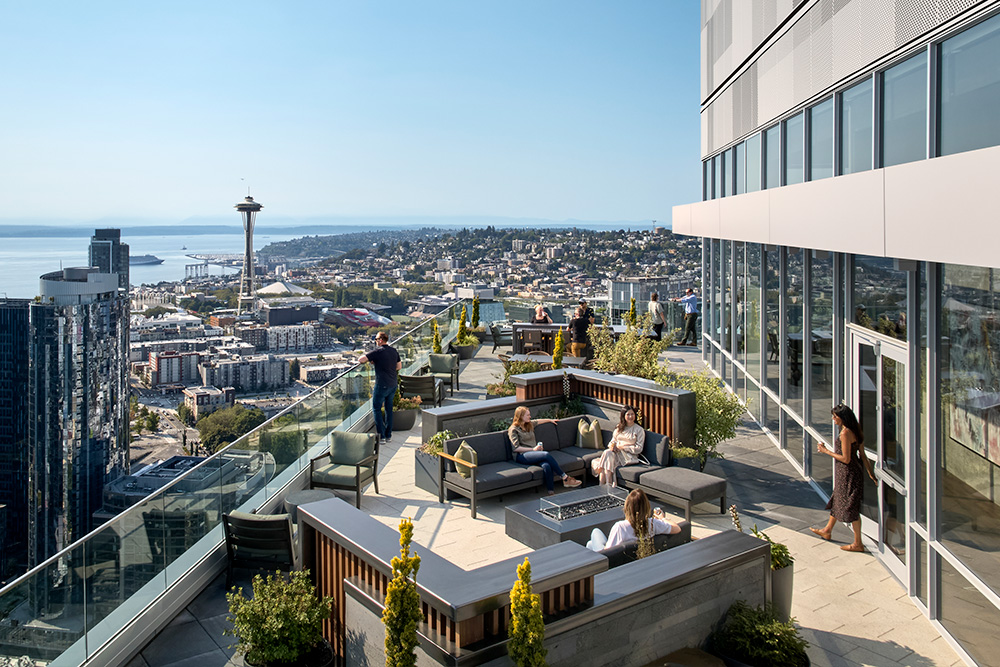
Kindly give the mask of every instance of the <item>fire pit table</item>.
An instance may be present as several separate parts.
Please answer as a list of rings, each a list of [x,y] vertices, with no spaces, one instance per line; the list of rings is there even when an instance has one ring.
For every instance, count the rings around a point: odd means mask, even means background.
[[[585,546],[594,527],[599,528],[607,534],[614,523],[624,518],[624,502],[628,492],[622,488],[594,486],[505,507],[505,531],[507,535],[532,548],[538,548],[570,540]]]

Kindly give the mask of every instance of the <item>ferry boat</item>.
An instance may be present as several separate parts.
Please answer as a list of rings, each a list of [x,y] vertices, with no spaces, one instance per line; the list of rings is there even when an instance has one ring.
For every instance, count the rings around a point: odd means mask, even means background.
[[[129,266],[146,265],[153,265],[162,264],[164,260],[153,255],[145,254],[147,255],[135,256],[129,256]]]

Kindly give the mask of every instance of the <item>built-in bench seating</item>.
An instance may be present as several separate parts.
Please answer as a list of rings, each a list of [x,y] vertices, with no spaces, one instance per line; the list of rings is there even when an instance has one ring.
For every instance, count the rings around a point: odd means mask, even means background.
[[[613,547],[607,548],[596,552],[608,558],[609,568],[614,568],[638,560],[637,550],[638,546],[638,541],[628,541]],[[678,533],[660,534],[653,536],[653,553],[658,553],[691,541],[691,524],[687,520],[678,522],[680,529]]]
[[[470,499],[471,516],[476,517],[478,500],[520,490],[539,487],[544,484],[543,470],[538,466],[525,466],[509,458],[508,436],[505,430],[446,440],[443,455],[439,457],[439,502],[444,502],[449,491]],[[726,484],[724,479],[696,471],[671,466],[670,441],[666,436],[646,430],[643,456],[648,462],[619,467],[617,472],[618,484],[625,488],[642,488],[648,495],[685,510],[685,518],[690,522],[692,505],[719,497],[721,511],[725,511]],[[535,437],[553,457],[565,473],[586,479],[592,460],[599,457],[611,440],[614,426],[609,420],[601,419],[602,449],[587,449],[577,446],[578,421],[593,417],[582,415],[558,420],[555,424],[543,423],[536,426]],[[476,451],[477,463],[471,469],[469,477],[462,477],[455,468],[455,454],[463,441]]]

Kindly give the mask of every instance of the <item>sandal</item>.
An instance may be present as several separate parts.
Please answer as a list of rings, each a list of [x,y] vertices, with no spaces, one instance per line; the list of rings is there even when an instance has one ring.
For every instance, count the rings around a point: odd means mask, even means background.
[[[810,527],[809,530],[814,534],[827,541],[830,541],[832,536],[829,534],[827,534],[820,530],[815,528]]]

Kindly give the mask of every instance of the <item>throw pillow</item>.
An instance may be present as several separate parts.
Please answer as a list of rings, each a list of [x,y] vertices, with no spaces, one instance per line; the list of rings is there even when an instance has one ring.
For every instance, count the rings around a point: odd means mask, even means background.
[[[478,465],[477,456],[477,452],[465,441],[463,441],[456,452],[455,457],[468,462],[474,465]],[[463,478],[469,478],[471,474],[471,468],[461,464],[455,463],[457,471]]]
[[[603,449],[600,424],[595,420],[588,423],[585,418],[581,418],[578,423],[578,431],[577,446],[586,449]]]

